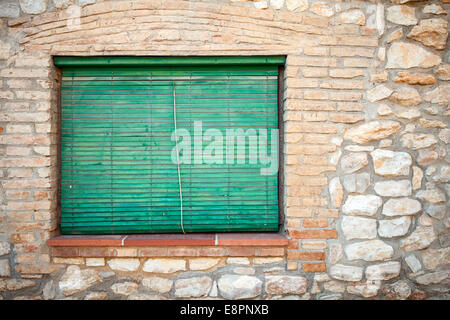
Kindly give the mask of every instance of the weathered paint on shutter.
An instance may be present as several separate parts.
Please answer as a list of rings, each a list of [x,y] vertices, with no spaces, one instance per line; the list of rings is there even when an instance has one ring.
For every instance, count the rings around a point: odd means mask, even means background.
[[[181,232],[180,200],[177,165],[170,158],[175,145],[171,138],[174,128],[173,106],[175,93],[177,128],[188,129],[194,142],[194,121],[202,121],[203,134],[207,129],[220,129],[225,144],[225,128],[274,129],[278,127],[277,82],[278,69],[277,65],[151,66],[63,66],[61,94],[62,119],[61,124],[61,229],[63,234],[100,234]],[[195,164],[192,151],[192,164],[180,164],[183,202],[183,224],[185,232],[232,231],[276,231],[278,227],[278,174],[266,176],[260,174],[260,168],[268,165],[246,163],[242,164]],[[249,150],[249,142],[247,138],[245,147]],[[210,143],[203,142],[203,148]]]

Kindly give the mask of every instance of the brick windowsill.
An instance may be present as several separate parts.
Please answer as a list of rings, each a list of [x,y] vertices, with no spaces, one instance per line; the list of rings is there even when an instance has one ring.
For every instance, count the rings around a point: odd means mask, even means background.
[[[121,235],[62,235],[53,237],[46,242],[50,247],[98,247],[109,246],[120,247],[167,246],[225,246],[230,247],[234,246],[257,247],[283,247],[288,245],[288,240],[285,235],[274,233],[197,233],[193,234],[143,234]]]

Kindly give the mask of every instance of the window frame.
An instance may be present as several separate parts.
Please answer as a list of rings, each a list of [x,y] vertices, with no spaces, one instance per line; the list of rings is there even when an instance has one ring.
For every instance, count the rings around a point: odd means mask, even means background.
[[[65,66],[122,66],[137,65],[146,66],[151,65],[166,66],[175,65],[179,66],[196,65],[234,65],[238,64],[249,65],[273,64],[278,66],[277,115],[278,119],[278,171],[277,175],[278,189],[278,231],[243,231],[246,233],[280,233],[284,232],[285,226],[285,205],[284,201],[285,197],[284,172],[284,95],[285,89],[284,72],[286,60],[286,56],[223,56],[163,57],[131,57],[127,56],[93,57],[53,56],[53,62],[56,67],[58,76],[58,91],[57,102],[58,108],[57,117],[57,175],[56,179],[57,183],[57,229],[59,234],[61,234],[61,172],[62,168],[61,161],[62,131],[62,101],[61,97],[62,69]],[[221,231],[223,234],[230,234],[237,231]],[[221,232],[220,231],[211,231],[206,233],[216,234]],[[190,232],[186,234],[195,234],[198,232]],[[103,234],[106,236],[114,234]],[[156,235],[163,233],[154,233]],[[174,235],[179,234],[174,232]]]

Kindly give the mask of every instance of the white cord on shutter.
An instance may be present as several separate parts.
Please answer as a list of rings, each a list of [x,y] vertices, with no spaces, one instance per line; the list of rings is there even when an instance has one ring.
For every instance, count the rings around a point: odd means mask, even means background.
[[[185,234],[184,226],[183,221],[183,200],[182,196],[181,177],[179,159],[178,141],[177,130],[176,109],[176,98],[175,83],[173,83],[173,103],[174,123],[175,130],[176,150],[177,161],[178,177],[179,186],[180,202],[180,216],[182,232]]]

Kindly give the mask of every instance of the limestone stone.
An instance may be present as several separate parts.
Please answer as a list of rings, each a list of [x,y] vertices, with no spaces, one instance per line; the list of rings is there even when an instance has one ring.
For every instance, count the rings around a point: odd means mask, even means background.
[[[448,105],[450,101],[450,84],[442,84],[433,90],[426,92],[423,97],[425,101],[441,105]]]
[[[384,176],[392,176],[409,175],[410,167],[412,163],[412,157],[408,153],[404,152],[395,152],[390,150],[380,149],[376,149],[370,153],[372,157],[373,161],[374,169],[376,174]]]
[[[105,259],[103,258],[86,258],[86,266],[105,266]]]
[[[54,281],[53,280],[49,280],[45,285],[42,291],[42,296],[44,300],[51,300],[55,298],[56,294],[56,286]]]
[[[413,215],[421,211],[422,207],[421,203],[415,199],[405,198],[390,199],[385,203],[383,207],[382,214],[388,216],[392,217],[397,216],[402,216]]]
[[[95,270],[89,269],[85,269],[81,270],[78,266],[74,265],[70,265],[66,270],[59,282],[59,288],[63,293],[64,295],[69,296],[87,289],[91,286],[96,283],[101,282],[101,279],[99,275]]]
[[[329,4],[325,2],[317,2],[312,5],[310,9],[311,11],[312,12],[318,15],[326,17],[330,17],[334,15],[334,11],[333,7]]]
[[[442,131],[441,129],[438,135],[439,139],[445,143],[446,144],[448,144],[450,141],[450,129],[443,129]]]
[[[0,241],[0,256],[6,255],[10,253],[10,244],[8,242],[4,241]]]
[[[195,259],[191,259],[189,262],[189,266],[190,270],[198,271],[201,270],[206,270],[211,268],[217,265],[220,261],[220,259],[216,258],[197,258]]]
[[[448,280],[449,275],[450,277],[450,272],[448,271],[439,271],[437,272],[429,273],[418,277],[414,280],[418,283],[424,285],[438,284],[444,281],[444,280]]]
[[[412,188],[410,180],[388,180],[386,181],[375,182],[374,189],[377,194],[381,196],[394,197],[401,197],[410,196],[412,192]]]
[[[436,188],[431,188],[426,190],[421,190],[417,192],[416,197],[422,200],[424,200],[433,204],[438,204],[443,203],[447,200],[445,195],[440,189]]]
[[[254,1],[253,4],[256,9],[267,9],[268,7],[268,1],[262,0],[264,1]]]
[[[413,233],[409,236],[401,241],[400,246],[401,244],[401,249],[408,251],[420,250],[429,247],[434,240],[437,239],[437,236],[433,228],[434,227],[427,227],[419,225]]]
[[[425,108],[424,107],[424,111],[428,114],[432,115],[436,115],[439,114],[439,108],[436,106],[430,106]]]
[[[359,259],[367,261],[380,261],[388,259],[393,256],[393,249],[391,246],[380,240],[368,240],[368,241],[353,243],[346,246],[344,250],[348,259],[351,260],[359,260]]]
[[[414,254],[411,254],[405,257],[405,261],[414,274],[422,269],[422,266],[420,262],[416,257]]]
[[[95,3],[98,0],[78,0],[78,5],[82,7],[86,5]]]
[[[368,173],[361,173],[357,174],[353,174],[344,176],[343,181],[343,185],[346,191],[351,193],[353,192],[360,193],[364,193],[367,189],[370,184],[370,174]]]
[[[430,205],[425,212],[434,218],[440,220],[444,218],[446,214],[447,210],[446,206],[444,205]]]
[[[233,269],[233,271],[235,274],[248,275],[252,275],[256,273],[256,270],[254,268],[244,267],[237,267]]]
[[[330,293],[332,294],[327,293],[324,293],[317,295],[316,299],[319,300],[342,300],[342,294],[338,293]]]
[[[367,93],[367,99],[371,102],[375,102],[389,97],[393,92],[393,90],[389,88],[382,84],[370,89]]]
[[[333,243],[328,246],[328,252],[327,256],[329,260],[329,263],[333,265],[340,261],[343,257],[343,249],[341,244],[339,243]]]
[[[271,294],[302,294],[306,292],[308,286],[306,278],[299,276],[289,276],[281,275],[279,276],[277,275],[265,276],[265,289],[266,293]]]
[[[379,147],[382,148],[390,147],[392,145],[393,141],[390,139],[384,139],[379,142]]]
[[[354,24],[362,26],[366,24],[366,19],[364,13],[359,9],[352,9],[342,13],[337,17],[337,21],[340,23],[345,24]]]
[[[218,297],[218,292],[217,283],[218,282],[214,281],[211,289],[209,293],[209,297]]]
[[[128,282],[116,283],[111,286],[111,289],[115,294],[129,296],[129,295],[138,293],[138,284],[134,282],[130,281],[126,281]]]
[[[140,263],[139,259],[130,259],[118,258],[116,259],[112,259],[108,261],[107,262],[108,266],[113,270],[120,271],[135,271],[139,269]]]
[[[138,293],[136,294],[132,294],[129,296],[128,296],[127,300],[167,300],[167,298],[160,296],[156,295],[142,294]]]
[[[393,114],[393,112],[391,108],[387,105],[386,104],[382,104],[378,107],[377,111],[378,115],[383,116],[388,116]]]
[[[0,4],[0,17],[9,18],[15,18],[19,17],[20,13],[20,9],[17,3],[11,1],[11,2],[2,1]]]
[[[446,247],[448,248],[434,249],[428,249],[421,252],[422,259],[425,269],[432,270],[436,269],[438,266],[448,264],[450,263],[450,247]]]
[[[400,130],[401,126],[397,121],[385,120],[376,120],[378,121],[373,121],[354,127],[350,128],[346,130],[344,135],[344,139],[349,139],[356,143],[360,144],[364,144],[371,141],[384,139]]]
[[[381,237],[390,238],[395,237],[402,236],[406,235],[409,230],[411,223],[411,218],[406,216],[400,218],[385,220],[379,220],[379,224],[378,233]]]
[[[186,261],[181,259],[159,259],[153,258],[147,260],[144,264],[142,269],[144,272],[161,273],[173,273],[178,271],[182,271],[186,270]]]
[[[370,75],[370,80],[371,82],[382,83],[386,82],[388,79],[388,73],[385,71],[380,71],[382,72],[375,73]],[[385,50],[381,50],[381,47],[378,52],[378,56],[381,61],[384,61]]]
[[[423,172],[419,167],[415,166],[414,166],[412,167],[413,171],[412,184],[413,190],[421,189],[423,176]]]
[[[411,289],[407,282],[403,280],[401,280],[394,283],[387,285],[383,290],[383,294],[386,298],[388,300],[406,300],[411,294]]]
[[[367,298],[373,297],[377,295],[381,287],[381,283],[378,281],[369,281],[365,282],[353,284],[350,284],[347,288],[347,292],[351,294],[361,296]]]
[[[108,299],[108,295],[107,292],[101,291],[93,291],[95,292],[91,292],[84,297],[84,300],[106,300]]]
[[[240,275],[223,275],[218,281],[218,286],[219,292],[223,298],[234,300],[239,299],[249,299],[258,297],[262,291],[262,281],[254,276]]]
[[[236,257],[229,257],[231,258],[227,258],[226,263],[229,264],[249,265],[250,263],[249,259],[248,258]]]
[[[334,208],[340,208],[343,198],[343,189],[339,179],[339,177],[335,177],[330,181],[329,185],[329,189],[331,204],[332,204]]]
[[[358,239],[372,239],[376,238],[377,234],[377,220],[373,219],[359,217],[347,216],[343,216],[341,223],[341,227],[344,235],[347,240]]]
[[[142,285],[153,291],[154,291],[160,294],[168,293],[171,289],[173,284],[172,280],[160,277],[155,276],[153,277],[147,277],[142,280]]]
[[[52,0],[54,4],[55,7],[59,9],[63,9],[66,8],[72,4],[73,4],[74,0]]]
[[[19,3],[21,8],[24,13],[29,14],[39,14],[45,12],[47,8],[48,1],[46,0],[19,0]]]
[[[437,120],[432,120],[421,118],[423,119],[419,119],[418,123],[423,127],[428,128],[446,128],[447,126],[444,122]]]
[[[336,281],[328,281],[323,284],[324,290],[327,291],[337,293],[344,293],[346,288],[344,283]]]
[[[386,38],[386,43],[390,43],[398,40],[402,38],[403,36],[403,32],[402,28],[398,28],[396,29],[388,35],[387,40]]]
[[[436,181],[438,181],[444,183],[449,183],[450,181],[450,166],[445,165],[440,168],[439,173],[434,179]]]
[[[280,257],[264,257],[256,258],[257,257],[253,258],[253,263],[256,265],[270,264],[282,262],[284,261],[284,259]]]
[[[430,147],[434,145],[438,142],[435,136],[431,134],[419,133],[415,134],[411,133],[405,133],[400,139],[402,146],[413,150],[417,150],[426,148]]]
[[[6,288],[11,291],[21,290],[22,289],[32,287],[36,285],[36,284],[34,281],[25,279],[8,279],[10,280],[6,280]]]
[[[347,199],[342,207],[342,213],[349,215],[353,215],[374,216],[378,209],[382,204],[381,198],[375,195],[349,195]]]
[[[308,4],[309,6],[308,0],[286,0],[286,8],[290,11],[302,12],[308,9]]]
[[[370,152],[374,150],[376,148],[373,146],[367,146],[353,145],[349,145],[344,147],[344,150],[348,151],[357,152]]]
[[[286,0],[270,0],[270,6],[275,9],[277,9],[277,10],[282,8],[284,4],[284,1]]]
[[[445,65],[440,65],[436,72],[435,73],[441,81],[442,80],[449,81],[450,79],[450,64],[443,64]]]
[[[399,41],[392,44],[387,53],[387,60],[386,69],[394,69],[398,68],[403,69],[407,69],[416,67],[423,68],[430,68],[439,65],[442,61],[440,57],[430,52],[415,44],[404,42]]]
[[[416,11],[414,7],[412,7],[404,5],[396,5],[394,6],[388,7],[386,11],[386,19],[390,22],[397,24],[406,26],[415,25],[417,24]]]
[[[416,119],[421,117],[421,115],[420,111],[414,108],[410,108],[406,110],[401,110],[400,112],[396,113],[396,116],[399,118],[411,120]]]
[[[432,48],[440,50],[445,49],[448,35],[447,26],[448,28],[448,23],[446,20],[439,18],[433,18],[431,19],[427,19],[421,20],[417,26],[413,27],[411,31],[407,36],[409,38],[421,42],[425,45]]]
[[[11,276],[11,272],[9,262],[7,259],[4,259],[0,260],[0,277],[9,277]]]
[[[365,273],[367,281],[368,280],[387,280],[392,279],[399,276],[400,272],[401,266],[400,262],[395,261],[391,261],[385,263],[373,265],[367,267]]]
[[[417,90],[413,88],[409,87],[403,87],[398,90],[397,90],[391,95],[390,100],[395,103],[404,106],[415,106],[419,105],[422,101],[421,97]]]
[[[329,270],[329,274],[333,279],[345,281],[359,281],[362,279],[363,273],[363,268],[355,266],[351,266],[339,264],[335,264],[337,265],[332,265]]]
[[[211,288],[213,282],[211,278],[207,276],[203,276],[199,277],[195,277],[186,279],[180,279],[175,281],[175,296],[181,298],[196,298],[203,297],[207,296]]]
[[[357,171],[366,166],[367,166],[368,162],[367,154],[362,152],[353,152],[355,153],[350,153],[341,157],[341,169],[342,169],[344,173],[352,173]]]
[[[445,15],[447,14],[445,10],[439,5],[435,4],[429,4],[431,5],[426,5],[423,9],[423,13],[428,14],[441,15]]]

